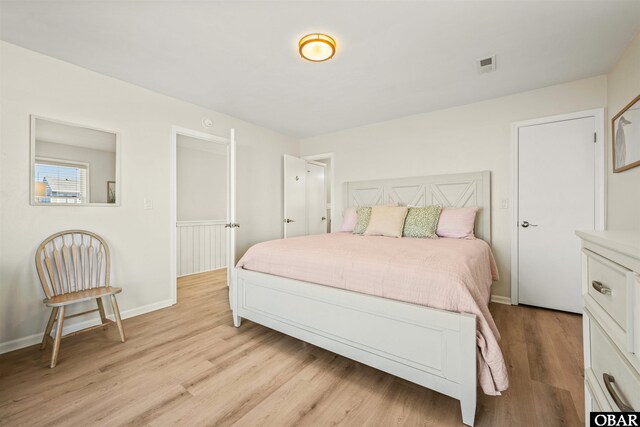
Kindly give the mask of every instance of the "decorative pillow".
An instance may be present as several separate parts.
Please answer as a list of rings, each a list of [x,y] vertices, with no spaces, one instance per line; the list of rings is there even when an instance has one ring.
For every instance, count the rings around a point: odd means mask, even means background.
[[[342,226],[340,231],[347,232],[351,232],[354,230],[357,220],[357,212],[356,208],[348,208],[344,210]]]
[[[363,234],[367,228],[370,220],[372,209],[371,207],[360,207],[362,208],[357,208],[356,213],[357,211],[357,216],[356,223],[353,230],[353,234]]]
[[[475,217],[479,207],[468,207],[464,208],[443,208],[437,226],[437,235],[441,237],[471,239],[475,239],[474,231]]]
[[[408,208],[404,207],[374,206],[371,211],[371,218],[364,234],[368,236],[378,236],[401,237],[406,216],[407,216]]]
[[[442,207],[438,205],[430,205],[432,206],[420,207],[410,207],[405,220],[402,237],[427,238],[438,239],[436,232]]]

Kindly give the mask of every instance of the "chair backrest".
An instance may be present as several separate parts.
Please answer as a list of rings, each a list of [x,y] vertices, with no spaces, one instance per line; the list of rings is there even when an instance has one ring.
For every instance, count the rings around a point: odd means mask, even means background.
[[[67,230],[52,235],[43,241],[37,249],[35,258],[38,275],[44,292],[47,298],[72,292],[101,287],[106,287],[110,285],[110,253],[106,242],[99,236],[91,232],[82,230]]]

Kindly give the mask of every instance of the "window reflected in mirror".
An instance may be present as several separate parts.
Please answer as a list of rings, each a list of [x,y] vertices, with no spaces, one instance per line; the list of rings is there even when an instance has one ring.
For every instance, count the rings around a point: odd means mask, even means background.
[[[33,204],[56,205],[76,205],[99,204],[115,205],[117,201],[116,171],[117,153],[117,133],[32,116],[32,169],[33,173],[32,200]]]

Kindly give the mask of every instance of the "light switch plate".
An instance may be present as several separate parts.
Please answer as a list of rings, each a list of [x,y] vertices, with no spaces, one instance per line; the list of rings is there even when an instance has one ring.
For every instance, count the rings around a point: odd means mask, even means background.
[[[149,210],[153,209],[153,203],[152,199],[146,199],[145,197],[144,202],[144,208],[145,210]]]
[[[508,209],[509,207],[509,200],[508,198],[504,198],[501,200],[500,207],[502,209]]]

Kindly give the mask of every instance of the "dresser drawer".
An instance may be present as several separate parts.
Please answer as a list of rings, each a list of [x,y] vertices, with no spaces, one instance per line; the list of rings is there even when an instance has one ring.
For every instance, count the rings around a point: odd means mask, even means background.
[[[616,398],[636,411],[640,411],[640,376],[625,360],[619,351],[595,321],[590,321],[589,336],[591,360],[591,368],[593,376],[608,402],[614,411],[620,411],[621,407]]]
[[[588,293],[611,317],[622,329],[626,331],[627,318],[626,317],[627,296],[626,287],[626,275],[629,270],[598,255],[585,249],[588,259],[588,278],[587,283],[588,289]]]

